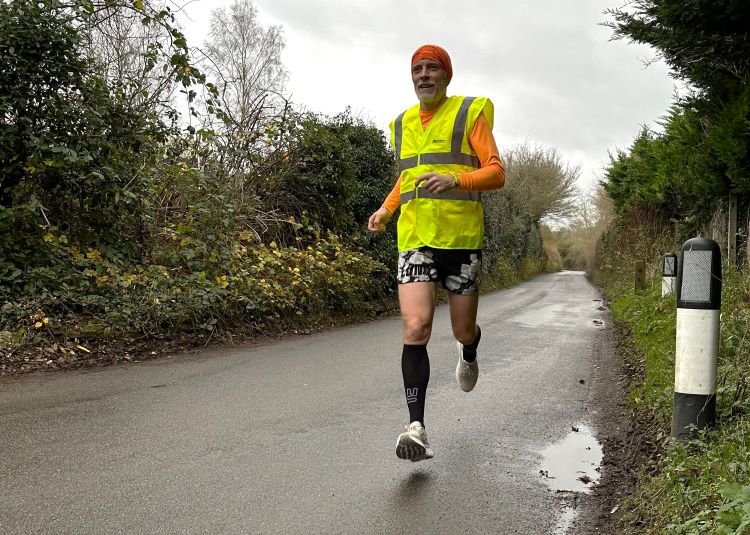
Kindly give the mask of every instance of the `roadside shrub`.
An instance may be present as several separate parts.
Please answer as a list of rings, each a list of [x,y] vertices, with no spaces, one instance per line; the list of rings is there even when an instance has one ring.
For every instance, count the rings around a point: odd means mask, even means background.
[[[45,242],[55,255],[74,268],[75,284],[56,285],[51,289],[41,287],[34,294],[8,303],[0,309],[0,330],[15,338],[16,346],[22,342],[31,345],[49,342],[49,334],[63,345],[65,339],[94,340],[167,336],[176,332],[208,330],[244,324],[261,326],[302,315],[335,315],[364,308],[366,302],[387,295],[390,282],[386,268],[360,252],[347,248],[339,238],[331,234],[309,246],[301,248],[259,244],[251,233],[241,232],[232,245],[211,244],[184,239],[175,234],[173,255],[162,254],[162,259],[173,259],[169,263],[119,266],[96,249],[82,250],[76,246],[69,246],[64,235],[46,234]]]
[[[536,273],[543,271],[545,256],[539,223],[516,202],[513,191],[503,189],[482,194],[485,205],[485,244],[483,252],[484,271],[489,279],[496,279],[501,284],[509,284],[525,277],[527,272],[531,272],[528,261],[534,262],[537,267]]]

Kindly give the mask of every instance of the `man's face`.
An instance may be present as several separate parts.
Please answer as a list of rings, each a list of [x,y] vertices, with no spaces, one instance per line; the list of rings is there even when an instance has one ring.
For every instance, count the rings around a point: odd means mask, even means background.
[[[416,62],[412,67],[412,78],[416,94],[423,108],[430,109],[440,104],[446,96],[448,83],[448,76],[446,71],[436,61],[429,59],[424,59]]]

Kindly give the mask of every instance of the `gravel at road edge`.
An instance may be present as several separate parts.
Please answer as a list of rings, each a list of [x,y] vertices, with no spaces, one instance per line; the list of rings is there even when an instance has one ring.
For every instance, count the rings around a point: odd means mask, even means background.
[[[603,459],[601,467],[601,479],[591,494],[578,496],[576,501],[577,515],[567,533],[579,535],[605,534],[618,535],[623,534],[622,515],[626,510],[620,502],[633,492],[639,475],[655,448],[655,442],[647,436],[647,431],[638,423],[628,407],[627,396],[629,386],[639,372],[628,363],[625,354],[633,351],[629,333],[626,326],[610,320],[610,324],[601,334],[599,351],[601,358],[592,381],[589,405],[592,410],[591,419],[603,449]]]

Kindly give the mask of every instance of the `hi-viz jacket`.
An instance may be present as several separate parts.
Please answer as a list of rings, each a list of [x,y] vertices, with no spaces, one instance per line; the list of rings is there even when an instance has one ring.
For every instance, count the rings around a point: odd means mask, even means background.
[[[481,166],[479,159],[469,145],[468,138],[482,110],[491,129],[493,124],[494,109],[490,100],[484,97],[451,96],[443,103],[423,131],[418,104],[408,109],[391,122],[391,143],[397,155],[401,182],[400,186],[401,212],[398,222],[398,247],[400,251],[426,246],[443,249],[481,249],[483,244],[484,225],[481,195],[477,192],[454,189],[439,193],[431,193],[422,188],[415,188],[415,179],[422,174],[430,172],[449,175],[473,171]]]

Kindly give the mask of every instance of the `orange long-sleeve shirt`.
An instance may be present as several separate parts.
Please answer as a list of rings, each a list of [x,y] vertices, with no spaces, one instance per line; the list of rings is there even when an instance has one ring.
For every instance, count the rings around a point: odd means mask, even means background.
[[[480,114],[469,136],[469,144],[480,160],[480,168],[470,172],[457,174],[460,184],[459,189],[473,191],[486,191],[503,187],[505,180],[505,170],[495,140],[488,122],[484,115]],[[400,192],[401,176],[397,181],[382,205],[392,215],[400,205]],[[438,110],[428,112],[420,111],[420,118],[424,131]]]

